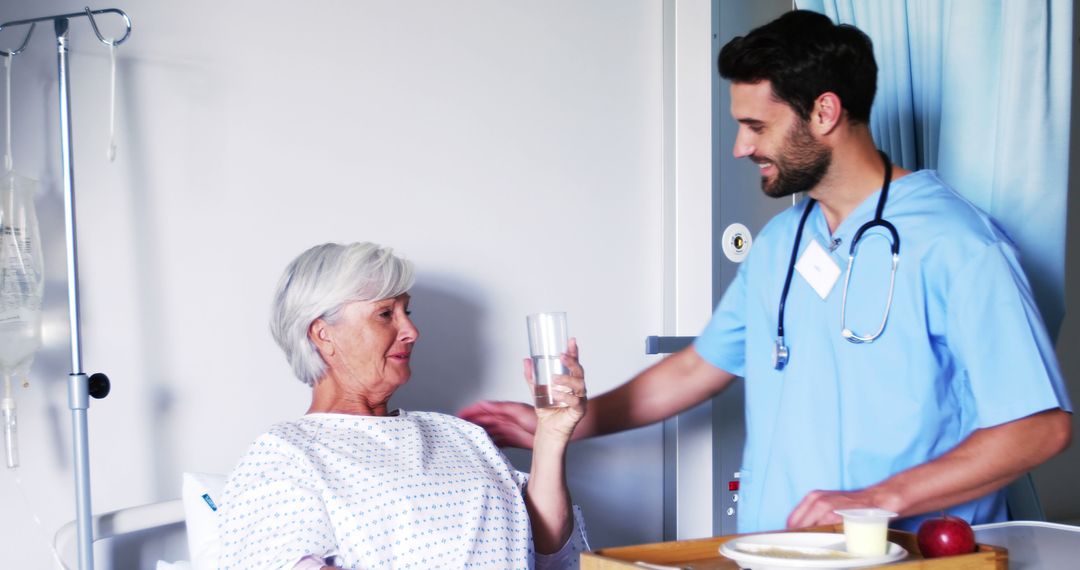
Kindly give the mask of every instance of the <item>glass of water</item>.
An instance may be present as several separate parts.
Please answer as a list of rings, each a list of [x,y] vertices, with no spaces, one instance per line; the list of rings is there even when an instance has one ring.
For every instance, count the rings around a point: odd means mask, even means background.
[[[561,355],[567,351],[568,338],[566,312],[546,312],[527,315],[527,324],[530,355],[532,360],[534,384],[534,403],[537,408],[555,407],[550,387],[552,376],[559,374],[566,375],[570,371],[561,363]]]

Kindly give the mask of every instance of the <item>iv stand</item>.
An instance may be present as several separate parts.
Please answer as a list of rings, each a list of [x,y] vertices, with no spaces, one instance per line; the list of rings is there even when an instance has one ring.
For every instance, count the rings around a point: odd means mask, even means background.
[[[77,528],[78,566],[79,570],[93,570],[93,537],[88,442],[87,413],[90,397],[105,398],[110,388],[108,377],[99,373],[88,376],[82,371],[79,310],[77,249],[75,215],[74,174],[71,133],[70,100],[68,61],[68,27],[70,18],[88,17],[98,39],[107,45],[121,45],[131,33],[130,18],[122,11],[118,9],[89,10],[83,12],[49,16],[0,24],[0,31],[9,26],[30,25],[29,29],[20,47],[9,52],[0,50],[0,56],[12,57],[24,51],[37,22],[52,21],[57,38],[61,155],[64,171],[64,196],[71,358],[72,371],[68,378],[68,400],[72,415],[72,429]],[[113,40],[103,38],[93,16],[105,13],[119,14],[123,19],[127,30],[121,38]]]

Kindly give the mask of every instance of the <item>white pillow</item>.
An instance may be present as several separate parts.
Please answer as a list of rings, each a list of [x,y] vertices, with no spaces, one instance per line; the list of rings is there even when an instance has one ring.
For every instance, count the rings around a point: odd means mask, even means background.
[[[182,497],[185,513],[189,553],[193,570],[217,570],[221,548],[218,532],[218,508],[228,476],[220,474],[196,473],[184,472],[182,478]]]

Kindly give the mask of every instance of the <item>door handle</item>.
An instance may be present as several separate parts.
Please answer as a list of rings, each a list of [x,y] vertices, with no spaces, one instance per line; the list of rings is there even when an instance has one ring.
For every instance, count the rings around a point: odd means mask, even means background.
[[[690,345],[694,341],[696,337],[690,336],[654,336],[646,336],[646,354],[667,354],[677,352]]]

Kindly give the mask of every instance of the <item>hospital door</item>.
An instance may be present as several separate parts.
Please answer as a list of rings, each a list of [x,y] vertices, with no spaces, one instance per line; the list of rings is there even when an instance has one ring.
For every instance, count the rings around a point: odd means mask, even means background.
[[[674,352],[688,345],[700,330],[752,245],[753,235],[774,215],[791,204],[790,199],[769,199],[761,193],[759,169],[747,160],[737,160],[731,155],[738,124],[730,117],[728,85],[717,76],[716,58],[725,42],[792,9],[792,0],[715,0],[696,2],[664,2],[665,112],[665,313],[664,332],[646,339],[646,352],[659,355]],[[739,506],[739,474],[744,436],[743,385],[739,380],[714,399],[664,422],[664,540],[672,540],[735,533]],[[698,210],[708,210],[708,216],[698,216]]]

